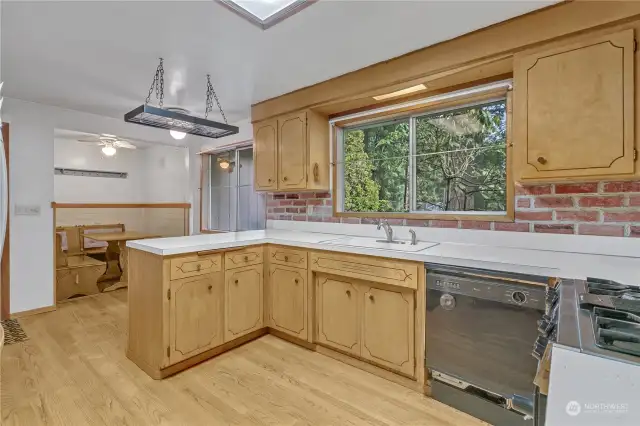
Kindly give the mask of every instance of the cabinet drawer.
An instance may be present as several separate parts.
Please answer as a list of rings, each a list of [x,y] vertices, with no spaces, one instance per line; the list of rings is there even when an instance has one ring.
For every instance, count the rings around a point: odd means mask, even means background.
[[[416,263],[404,262],[365,256],[348,255],[340,253],[320,252],[314,252],[310,254],[311,268],[312,270],[336,275],[340,275],[364,280],[400,286],[417,290],[418,268],[423,266]]]
[[[215,254],[200,256],[195,254],[187,256],[173,259],[172,258],[170,263],[171,267],[170,279],[173,280],[195,276],[214,272],[218,272],[222,270],[222,258],[221,254]]]
[[[263,246],[254,247],[231,251],[225,253],[225,270],[260,264],[263,262]]]
[[[307,269],[307,252],[303,250],[299,250],[276,246],[269,246],[269,261],[273,264],[277,264],[305,269]]]

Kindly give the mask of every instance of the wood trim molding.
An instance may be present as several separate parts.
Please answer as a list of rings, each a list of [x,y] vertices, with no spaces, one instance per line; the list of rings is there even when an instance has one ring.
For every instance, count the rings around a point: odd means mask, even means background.
[[[3,251],[0,266],[0,319],[6,319],[10,318],[10,214],[7,214],[6,232],[4,242],[0,242],[3,246]],[[4,147],[6,159],[7,173],[7,188],[9,192],[6,196],[10,197],[9,173],[10,169],[10,125],[7,123],[2,123],[2,136],[4,143]],[[12,205],[8,201],[7,206]]]
[[[52,202],[51,207],[55,209],[70,208],[182,208],[187,209],[191,208],[191,203],[62,203]]]
[[[252,105],[252,121],[255,122],[307,108],[314,108],[351,99],[376,90],[383,92],[391,87],[395,91],[402,86],[408,87],[435,74],[497,58],[505,55],[509,56],[524,49],[591,29],[601,28],[637,18],[640,14],[640,2],[622,2],[574,0],[550,6],[413,52],[310,86]]]
[[[16,319],[43,313],[55,311],[56,310],[56,306],[54,305],[50,305],[52,306],[48,306],[29,310],[25,311],[18,312],[11,314],[11,319]]]

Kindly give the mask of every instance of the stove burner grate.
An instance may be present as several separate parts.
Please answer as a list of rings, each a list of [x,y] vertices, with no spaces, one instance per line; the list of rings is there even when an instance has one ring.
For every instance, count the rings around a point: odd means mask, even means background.
[[[594,330],[596,338],[596,345],[602,348],[632,355],[640,356],[640,315],[608,309],[595,307],[593,312],[594,322]]]

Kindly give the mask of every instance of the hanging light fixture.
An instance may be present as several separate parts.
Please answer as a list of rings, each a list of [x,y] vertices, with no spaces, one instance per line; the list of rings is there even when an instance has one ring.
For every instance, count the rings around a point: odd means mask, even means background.
[[[210,81],[210,75],[207,75],[206,106],[204,118],[196,116],[184,109],[178,108],[163,107],[164,95],[164,78],[163,59],[161,58],[155,74],[149,92],[144,104],[125,114],[125,122],[130,122],[152,127],[160,128],[169,130],[172,137],[178,140],[182,139],[189,134],[212,138],[218,138],[239,133],[239,128],[228,124],[227,120],[217,96]],[[225,123],[222,123],[207,119],[208,113],[212,111],[214,98]],[[148,105],[154,90],[159,101],[159,107]]]

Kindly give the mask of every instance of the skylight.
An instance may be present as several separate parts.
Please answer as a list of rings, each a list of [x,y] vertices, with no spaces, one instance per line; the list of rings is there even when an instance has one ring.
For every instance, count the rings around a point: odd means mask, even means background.
[[[241,16],[264,29],[266,29],[294,14],[303,8],[315,2],[317,0],[219,0],[219,2],[230,8]]]

